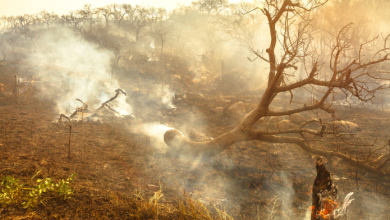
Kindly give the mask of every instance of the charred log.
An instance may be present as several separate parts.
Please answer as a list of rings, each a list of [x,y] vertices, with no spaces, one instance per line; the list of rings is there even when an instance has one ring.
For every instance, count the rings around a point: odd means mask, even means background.
[[[317,171],[317,175],[313,184],[312,195],[312,204],[311,209],[312,211],[311,216],[311,220],[336,220],[334,219],[342,220],[347,219],[346,210],[347,208],[353,200],[349,200],[353,193],[349,193],[346,197],[341,207],[339,207],[338,201],[338,188],[331,177],[330,173],[327,171],[322,159],[322,157],[318,157],[316,167]]]

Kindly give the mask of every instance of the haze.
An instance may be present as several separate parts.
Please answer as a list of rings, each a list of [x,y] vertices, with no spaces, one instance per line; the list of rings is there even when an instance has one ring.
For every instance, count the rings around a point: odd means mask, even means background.
[[[0,219],[158,219],[162,220],[187,219],[222,220],[245,219],[289,220],[302,219],[350,219],[390,219],[390,26],[389,0],[234,0],[49,0],[0,1]]]
[[[118,0],[120,1],[112,0],[96,0],[92,1],[88,0],[70,0],[66,1],[62,0],[37,0],[33,1],[29,0],[16,0],[12,1],[6,0],[0,0],[0,15],[12,16],[38,13],[43,10],[51,12],[55,12],[57,14],[65,14],[72,10],[78,10],[82,8],[86,4],[91,4],[94,8],[98,7],[102,7],[114,3],[121,4],[123,3],[135,5],[138,4],[154,6],[159,7],[163,7],[169,10],[174,9],[177,4],[189,4],[193,1],[189,0],[163,0],[165,1],[157,0],[134,0],[128,1]],[[230,3],[239,2],[238,0],[231,0]]]

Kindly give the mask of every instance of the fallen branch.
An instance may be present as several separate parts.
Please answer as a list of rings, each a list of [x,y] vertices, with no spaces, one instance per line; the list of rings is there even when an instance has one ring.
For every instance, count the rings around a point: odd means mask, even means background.
[[[101,106],[92,113],[95,114],[103,108],[106,107],[111,111],[115,113],[115,114],[119,114],[120,113],[108,105],[108,103],[116,99],[120,93],[124,94],[125,96],[128,94],[121,89],[116,89],[115,92],[116,92],[115,96],[111,98],[107,101],[101,104]],[[88,104],[77,98],[76,100],[82,103],[83,105],[82,107],[78,107],[69,117],[63,114],[60,114],[60,117],[58,122],[62,122],[64,118],[65,119],[68,120],[69,123],[73,117],[79,112],[83,112],[86,110],[88,110]]]

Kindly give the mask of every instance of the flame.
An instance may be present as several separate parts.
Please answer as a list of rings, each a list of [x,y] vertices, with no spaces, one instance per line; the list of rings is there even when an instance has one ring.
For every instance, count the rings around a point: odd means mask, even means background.
[[[331,215],[330,215],[333,211],[334,210],[338,208],[338,203],[333,201],[329,199],[325,199],[327,200],[323,201],[323,206],[321,210],[317,211],[317,215],[315,216],[319,217],[318,216],[322,218],[323,219],[330,219]],[[309,209],[313,212],[315,208],[315,206],[310,206]]]

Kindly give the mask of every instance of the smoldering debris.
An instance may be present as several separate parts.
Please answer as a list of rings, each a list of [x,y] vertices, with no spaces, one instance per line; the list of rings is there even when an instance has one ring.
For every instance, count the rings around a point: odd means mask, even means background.
[[[85,172],[81,182],[87,186],[112,190],[107,201],[117,204],[122,204],[116,193],[123,192],[133,196],[129,189],[151,186],[156,191],[161,180],[165,191],[159,190],[153,200],[143,200],[147,204],[161,202],[168,204],[173,201],[164,199],[169,196],[174,197],[175,185],[166,183],[167,176],[175,176],[181,186],[192,195],[197,195],[202,205],[214,203],[225,207],[242,219],[260,219],[264,216],[277,219],[294,219],[307,210],[307,185],[311,183],[312,175],[307,166],[311,154],[286,144],[270,144],[266,142],[237,143],[212,159],[195,158],[171,151],[162,139],[166,131],[175,128],[191,140],[197,142],[209,141],[227,132],[248,113],[255,109],[267,83],[268,64],[250,54],[252,63],[247,63],[247,47],[260,50],[267,48],[270,37],[264,35],[262,29],[269,26],[259,9],[244,15],[242,14],[260,6],[258,1],[225,4],[220,10],[202,11],[196,4],[179,6],[172,13],[160,8],[124,5],[111,5],[93,10],[87,6],[74,14],[92,16],[73,26],[69,21],[74,12],[57,18],[49,29],[37,18],[30,26],[29,34],[22,39],[15,38],[20,44],[12,46],[13,53],[5,53],[10,35],[22,35],[22,27],[11,23],[18,20],[11,17],[4,21],[3,31],[7,41],[0,41],[3,59],[0,63],[1,70],[10,65],[21,65],[20,71],[27,75],[30,70],[45,81],[36,97],[50,101],[57,106],[42,110],[55,112],[51,119],[62,113],[57,123],[96,120],[107,122],[95,127],[83,122],[73,128],[79,129],[78,155],[93,158],[79,167],[91,164],[92,174]],[[353,122],[360,126],[359,132],[371,136],[381,133],[383,139],[387,137],[386,129],[378,129],[373,124],[381,124],[389,117],[384,113],[370,116],[368,120],[351,113],[339,124],[344,127],[352,128]],[[61,127],[57,127],[55,132],[41,128],[37,132],[46,141],[39,143],[33,138],[33,126],[29,126],[31,138],[22,142],[36,151],[39,145],[50,146],[50,151],[39,149],[39,160],[42,154],[56,152],[60,155]],[[274,117],[255,125],[260,130],[271,128],[276,131],[299,128],[309,117],[297,115]],[[20,143],[10,140],[10,136],[23,136],[24,129],[15,130],[22,122],[16,120],[26,115],[17,115],[7,121],[1,119],[0,145],[11,142],[10,152]],[[311,91],[294,93],[294,99],[283,103],[280,96],[275,98],[275,106],[271,106],[270,111],[291,110],[292,106],[303,106],[308,98],[314,104],[317,96]],[[310,62],[303,57],[295,64],[300,68],[286,71],[282,86],[290,84],[305,78],[305,69],[310,69]],[[340,150],[336,142],[321,142],[307,138],[320,150]],[[316,24],[321,30],[310,35],[310,41],[320,33],[331,38],[336,27]],[[350,192],[350,170],[340,168],[342,161],[337,166],[338,175],[345,177],[344,191]],[[366,107],[363,102],[347,100],[351,107]],[[338,68],[347,62],[353,50],[348,50],[344,55],[344,63],[340,62]],[[354,147],[351,151],[354,155],[370,149]],[[321,126],[314,122],[304,127],[319,130]],[[347,106],[345,100],[331,103],[337,106]],[[324,47],[320,56],[329,56],[328,48]],[[313,13],[317,17],[335,18],[332,14],[320,15]],[[387,204],[388,198],[383,198],[377,203]],[[113,97],[111,93],[115,88],[121,88]],[[345,207],[341,207],[337,215],[345,213]],[[338,9],[355,7],[337,7],[338,3],[330,6]],[[24,167],[26,172],[37,169],[34,162],[34,169]],[[122,18],[117,16],[119,10],[130,10],[122,12]],[[318,74],[319,78],[326,79],[328,75]],[[283,48],[276,46],[275,55]],[[76,154],[74,160],[67,163],[78,163]],[[388,192],[384,183],[382,192]],[[23,65],[18,61],[28,63],[29,67]],[[19,149],[30,152],[28,147]],[[365,175],[366,186],[370,184]],[[23,117],[26,122],[32,118]],[[351,6],[361,3],[354,1]],[[41,119],[41,127],[46,126]],[[95,151],[100,154],[96,159]],[[140,13],[147,13],[145,18]]]
[[[84,104],[80,107],[76,108],[76,110],[69,116],[63,115],[65,114],[60,114],[60,117],[57,123],[64,122],[65,118],[69,123],[78,113],[82,114],[81,119],[82,121],[84,118],[84,114],[86,114],[85,120],[89,120],[92,118],[97,118],[101,115],[99,115],[99,111],[103,109],[105,107],[110,111],[116,116],[122,116],[120,112],[111,107],[108,103],[114,100],[118,97],[119,94],[127,95],[127,93],[121,89],[116,89],[115,92],[116,93],[113,97],[106,101],[101,104],[100,107],[95,110],[90,110],[88,104],[77,98],[76,100]],[[132,116],[132,114],[129,115]],[[80,120],[80,119],[81,118],[77,119]]]
[[[316,163],[317,175],[313,184],[312,191],[312,205],[310,208],[312,211],[311,216],[311,220],[323,220],[327,219],[331,220],[340,219],[347,219],[347,208],[351,203],[354,200],[349,198],[353,195],[353,192],[347,194],[345,198],[343,203],[339,205],[338,201],[339,191],[338,187],[335,183],[329,172],[326,168],[322,157],[318,157]]]

